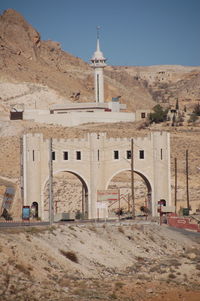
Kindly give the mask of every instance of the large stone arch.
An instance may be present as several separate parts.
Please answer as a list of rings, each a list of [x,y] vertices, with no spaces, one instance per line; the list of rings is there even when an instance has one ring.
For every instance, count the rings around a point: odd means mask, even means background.
[[[90,203],[89,205],[90,185],[89,187],[88,182],[85,178],[79,171],[71,169],[65,168],[61,168],[63,169],[58,169],[54,171],[53,172],[53,177],[58,174],[62,172],[64,172],[69,173],[74,175],[79,179],[82,184],[83,187],[82,196],[84,204],[84,215],[87,219],[89,207]],[[41,215],[43,215],[44,211],[44,206],[45,196],[44,194],[45,188],[49,180],[49,176],[45,178],[45,179],[43,182],[41,192]],[[42,219],[48,220],[48,216],[42,216]]]
[[[145,173],[138,170],[134,169],[134,173],[138,174],[143,180],[147,188],[148,193],[147,194],[149,206],[149,210],[150,209],[152,213],[152,209],[153,205],[152,203],[153,197],[152,198],[153,192],[153,186],[150,179],[148,177]],[[109,178],[106,183],[106,189],[108,189],[108,187],[111,181],[114,177],[120,173],[127,171],[130,171],[131,173],[131,169],[129,168],[120,168],[112,174]]]
[[[42,134],[27,134],[23,136],[22,185],[22,196],[23,204],[30,207],[33,202],[38,202],[39,208],[39,216],[44,220],[49,220],[44,217],[43,198],[44,185],[48,179],[49,171],[49,162],[52,162],[53,170],[54,174],[64,171],[73,173],[86,185],[88,192],[88,218],[92,219],[97,217],[97,210],[100,205],[97,198],[97,191],[106,189],[110,181],[116,174],[126,170],[130,170],[131,164],[130,156],[131,142],[131,138],[107,138],[105,133],[89,133],[84,138],[64,139],[45,139]],[[171,206],[170,166],[170,144],[169,133],[165,132],[151,132],[147,136],[133,138],[134,146],[133,156],[135,173],[139,174],[143,179],[151,193],[152,205],[152,215],[157,216],[157,205],[160,199],[165,199],[167,202],[167,206]],[[65,152],[69,155],[66,160],[63,155]],[[50,149],[54,154],[54,158],[50,156]],[[77,157],[77,152],[82,155]]]

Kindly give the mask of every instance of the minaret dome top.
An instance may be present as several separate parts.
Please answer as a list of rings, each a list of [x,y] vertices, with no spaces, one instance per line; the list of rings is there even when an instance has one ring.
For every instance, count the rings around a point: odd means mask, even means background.
[[[99,33],[99,27],[97,27],[97,41],[96,50],[93,55],[91,59],[92,65],[94,67],[105,67],[106,65],[106,59],[103,55],[102,51],[100,50]]]

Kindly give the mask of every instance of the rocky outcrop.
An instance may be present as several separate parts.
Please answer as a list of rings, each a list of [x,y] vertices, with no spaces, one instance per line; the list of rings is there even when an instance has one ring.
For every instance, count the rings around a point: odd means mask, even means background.
[[[7,9],[4,13],[0,18],[0,27],[1,47],[11,51],[14,54],[20,55],[30,59],[35,59],[38,55],[38,50],[40,47],[40,34],[29,24],[26,21],[19,13],[12,9]]]

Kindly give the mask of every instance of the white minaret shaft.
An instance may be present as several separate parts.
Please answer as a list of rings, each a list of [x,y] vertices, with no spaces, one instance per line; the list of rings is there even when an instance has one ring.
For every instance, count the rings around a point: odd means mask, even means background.
[[[99,34],[99,30],[98,32],[99,27],[97,27],[97,40],[96,51],[95,51],[91,60],[91,65],[94,69],[95,90],[95,95],[96,103],[104,103],[104,86],[103,69],[106,65],[106,60],[103,55],[104,54],[100,51]]]

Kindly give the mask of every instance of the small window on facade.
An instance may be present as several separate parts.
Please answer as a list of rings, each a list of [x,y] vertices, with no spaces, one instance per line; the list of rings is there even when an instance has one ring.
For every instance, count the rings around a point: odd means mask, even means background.
[[[34,162],[35,160],[35,151],[33,149],[32,154],[32,158]]]
[[[100,153],[98,149],[97,151],[97,159],[99,162],[100,158]]]
[[[55,160],[55,151],[53,151],[52,154],[52,160]]]
[[[161,147],[160,157],[161,155],[161,161],[163,158],[163,151]]]
[[[127,150],[126,153],[126,157],[127,159],[131,159],[131,150]]]
[[[63,160],[68,160],[68,151],[64,151],[63,154]]]
[[[81,160],[81,152],[80,151],[76,151],[76,160]]]
[[[145,118],[146,116],[145,112],[142,112],[141,114],[141,118]]]
[[[119,152],[120,151],[116,150],[114,152],[114,158],[115,160],[119,159]]]
[[[139,157],[140,159],[144,159],[144,150],[140,150],[139,153]]]

